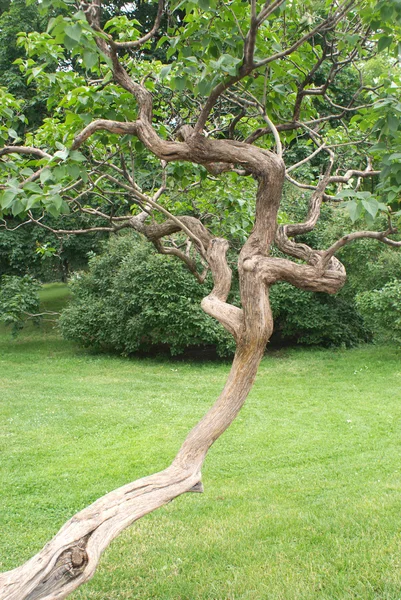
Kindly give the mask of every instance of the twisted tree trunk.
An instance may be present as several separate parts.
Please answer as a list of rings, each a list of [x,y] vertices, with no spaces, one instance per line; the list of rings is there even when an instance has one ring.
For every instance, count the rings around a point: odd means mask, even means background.
[[[209,239],[206,255],[215,280],[213,291],[202,302],[204,309],[218,318],[236,339],[237,347],[231,370],[223,390],[214,405],[188,435],[172,464],[163,471],[124,486],[104,496],[71,518],[48,544],[35,556],[23,565],[0,576],[0,600],[54,600],[64,598],[93,576],[102,552],[119,533],[138,519],[162,506],[183,493],[203,491],[201,480],[201,468],[209,448],[234,420],[242,406],[253,384],[267,342],[273,330],[273,322],[269,302],[269,290],[262,271],[248,267],[250,262],[258,257],[266,257],[276,232],[276,218],[285,173],[281,163],[277,161],[277,167],[273,173],[270,164],[259,180],[255,226],[240,255],[239,268],[242,310],[227,304],[226,300],[231,286],[231,272],[225,259],[228,243],[220,238]]]

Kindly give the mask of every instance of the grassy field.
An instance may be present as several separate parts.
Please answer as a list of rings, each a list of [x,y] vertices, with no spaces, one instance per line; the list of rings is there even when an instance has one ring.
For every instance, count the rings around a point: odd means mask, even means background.
[[[353,350],[287,350],[269,354],[264,360],[254,388],[239,418],[210,451],[203,472],[205,494],[188,494],[135,524],[109,547],[93,580],[70,597],[76,600],[315,600],[400,600],[401,588],[401,351],[394,348],[368,346]],[[230,367],[227,363],[166,362],[160,359],[133,360],[88,354],[63,341],[49,325],[44,329],[27,328],[17,340],[0,330],[0,571],[13,568],[39,550],[69,517],[102,494],[129,481],[163,468],[173,457],[188,430],[218,395]],[[66,290],[54,285],[44,292],[43,300],[49,309],[62,304]]]

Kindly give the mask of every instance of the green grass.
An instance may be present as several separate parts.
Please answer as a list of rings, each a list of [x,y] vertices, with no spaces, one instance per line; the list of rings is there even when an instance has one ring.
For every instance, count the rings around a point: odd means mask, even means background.
[[[254,388],[237,421],[210,451],[203,470],[204,494],[188,494],[139,521],[109,547],[93,580],[72,595],[75,600],[315,600],[399,600],[401,596],[401,352],[395,348],[368,346],[351,351],[289,350],[269,354],[264,360]],[[44,330],[29,326],[17,340],[0,330],[0,482],[0,570],[11,569],[35,554],[71,515],[111,489],[167,466],[187,432],[218,395],[230,367],[225,363],[168,362],[157,359],[132,360],[88,354],[63,341],[49,325]],[[43,293],[48,309],[65,302],[65,287],[51,286]]]
[[[61,310],[65,305],[69,297],[69,289],[65,284],[61,283],[52,283],[50,284],[45,284],[42,289],[39,293],[41,304],[41,309],[44,311],[53,311],[57,312]]]

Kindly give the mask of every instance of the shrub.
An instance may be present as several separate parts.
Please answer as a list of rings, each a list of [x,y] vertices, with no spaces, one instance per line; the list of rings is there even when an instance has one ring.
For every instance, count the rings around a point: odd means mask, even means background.
[[[89,261],[89,272],[77,274],[71,281],[73,299],[61,315],[60,324],[63,336],[87,347],[126,354],[148,350],[161,345],[166,345],[172,354],[177,354],[192,346],[214,346],[220,356],[232,355],[234,344],[231,337],[221,325],[202,311],[200,301],[210,291],[212,284],[210,280],[202,287],[182,263],[173,258],[157,254],[150,245],[131,235],[111,239],[106,246],[106,252],[98,256],[92,256]]]
[[[345,290],[348,296],[353,297],[364,292],[381,289],[387,283],[395,279],[401,280],[401,257],[398,249],[389,247],[374,240],[364,239],[344,247],[341,252],[341,260],[346,268],[348,276],[347,282]]]
[[[272,287],[271,301],[275,322],[275,331],[272,339],[272,343],[295,343],[309,345],[336,346],[352,346],[369,340],[371,336],[361,317],[357,312],[353,304],[340,296],[332,296],[321,293],[313,293],[302,291],[286,283],[282,283]]]
[[[164,345],[173,354],[178,354],[190,347],[214,347],[220,356],[229,356],[234,350],[234,343],[230,335],[213,319],[205,314],[200,307],[201,299],[210,291],[212,284],[210,279],[202,287],[178,260],[156,253],[150,245],[131,235],[112,238],[105,247],[105,252],[90,259],[88,273],[78,273],[71,281],[73,299],[61,315],[60,324],[64,337],[97,350],[114,351],[124,355],[151,350]],[[271,295],[276,327],[274,337],[275,344],[292,343],[332,345],[353,345],[368,338],[361,319],[357,314],[352,304],[338,297],[333,298],[325,294],[314,294],[300,291],[285,283],[272,287]],[[237,302],[233,292],[233,303]]]
[[[368,325],[374,332],[378,340],[385,341],[395,341],[401,345],[401,281],[399,278],[385,284],[381,289],[365,292],[357,295],[356,300],[358,308]]]
[[[39,299],[38,292],[41,285],[35,279],[30,276],[26,275],[22,277],[3,275],[0,279],[0,320],[7,326],[11,326],[14,334],[23,328],[25,321],[38,313],[39,305]]]

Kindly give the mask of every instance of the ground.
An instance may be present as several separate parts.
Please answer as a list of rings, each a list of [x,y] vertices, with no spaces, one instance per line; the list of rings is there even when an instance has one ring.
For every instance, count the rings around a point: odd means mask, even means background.
[[[400,600],[401,583],[401,350],[392,347],[366,346],[351,350],[287,350],[266,355],[253,390],[239,418],[210,452],[203,473],[205,494],[188,494],[137,523],[112,544],[93,580],[70,597],[77,600],[351,600]],[[39,549],[71,515],[112,488],[167,466],[188,430],[214,401],[230,368],[227,362],[202,363],[155,359],[129,359],[89,354],[60,339],[58,333],[49,327],[38,329],[29,326],[17,340],[0,330],[0,481],[0,571],[15,567]],[[48,308],[60,307],[66,294],[63,286],[49,286],[42,296]]]

